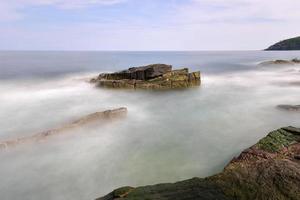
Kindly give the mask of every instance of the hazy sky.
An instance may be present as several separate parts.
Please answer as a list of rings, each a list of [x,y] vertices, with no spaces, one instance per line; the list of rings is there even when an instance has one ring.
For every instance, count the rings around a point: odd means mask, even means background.
[[[0,49],[35,50],[243,50],[262,49],[279,40],[300,35],[300,0],[295,0],[0,0]]]

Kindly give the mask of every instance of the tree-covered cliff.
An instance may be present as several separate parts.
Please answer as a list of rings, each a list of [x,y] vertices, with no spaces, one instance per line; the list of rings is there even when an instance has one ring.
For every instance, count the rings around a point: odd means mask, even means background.
[[[288,50],[300,50],[300,37],[297,37],[293,38],[281,41],[273,45],[266,49],[267,51],[271,51]]]

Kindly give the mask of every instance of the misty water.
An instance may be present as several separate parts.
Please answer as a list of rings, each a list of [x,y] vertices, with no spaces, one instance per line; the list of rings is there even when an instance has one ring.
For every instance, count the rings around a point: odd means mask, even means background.
[[[75,199],[94,199],[103,195],[118,187],[128,185],[135,186],[177,181],[194,177],[205,177],[221,171],[226,164],[242,150],[255,143],[270,131],[288,125],[299,126],[300,113],[283,111],[276,108],[277,104],[300,104],[300,65],[278,66],[258,66],[261,61],[277,59],[292,59],[300,56],[300,51],[281,52],[246,51],[239,52],[234,52],[0,52],[0,141],[28,136],[38,132],[58,127],[91,113],[124,106],[128,108],[128,114],[126,118],[98,127],[83,128],[66,135],[54,137],[42,142],[23,145],[0,152],[0,188],[1,200],[21,199],[25,200],[54,199],[58,200]],[[183,90],[166,91],[114,90],[97,88],[86,81],[101,72],[108,72],[153,63],[173,64],[173,68],[188,67],[193,71],[200,70],[202,74],[202,83],[200,87]]]

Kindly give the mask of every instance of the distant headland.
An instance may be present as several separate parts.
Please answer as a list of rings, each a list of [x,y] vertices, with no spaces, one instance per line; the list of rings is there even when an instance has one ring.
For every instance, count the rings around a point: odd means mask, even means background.
[[[300,36],[298,37],[297,37],[289,39],[284,40],[277,43],[273,45],[266,49],[264,50],[269,51],[276,51],[293,50],[300,50]]]

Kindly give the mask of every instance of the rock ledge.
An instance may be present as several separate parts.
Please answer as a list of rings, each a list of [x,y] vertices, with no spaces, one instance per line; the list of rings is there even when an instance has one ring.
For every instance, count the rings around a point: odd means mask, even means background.
[[[0,139],[0,151],[2,151],[16,146],[19,145],[27,143],[32,143],[46,140],[48,138],[57,135],[63,134],[74,131],[75,130],[81,127],[83,127],[89,125],[103,124],[114,120],[124,118],[127,114],[127,108],[123,107],[115,109],[98,112],[93,113],[80,118],[70,123],[68,123],[58,128],[56,128],[41,132],[30,136],[13,139],[6,140],[2,141]]]
[[[199,86],[201,82],[200,77],[200,72],[191,72],[190,74],[188,68],[185,68],[177,70],[172,70],[172,65],[158,64],[154,64],[150,65],[130,68],[129,69],[113,73],[102,73],[96,78],[91,79],[91,82],[96,84],[100,87],[115,88],[143,89],[166,89],[185,88],[195,86]]]
[[[158,200],[213,200],[300,200],[300,128],[286,127],[271,132],[257,143],[253,146],[245,150],[237,157],[232,160],[224,169],[221,173],[207,178],[195,178],[175,183],[168,183],[134,188],[130,187],[125,187],[117,190],[97,200],[100,200]]]

